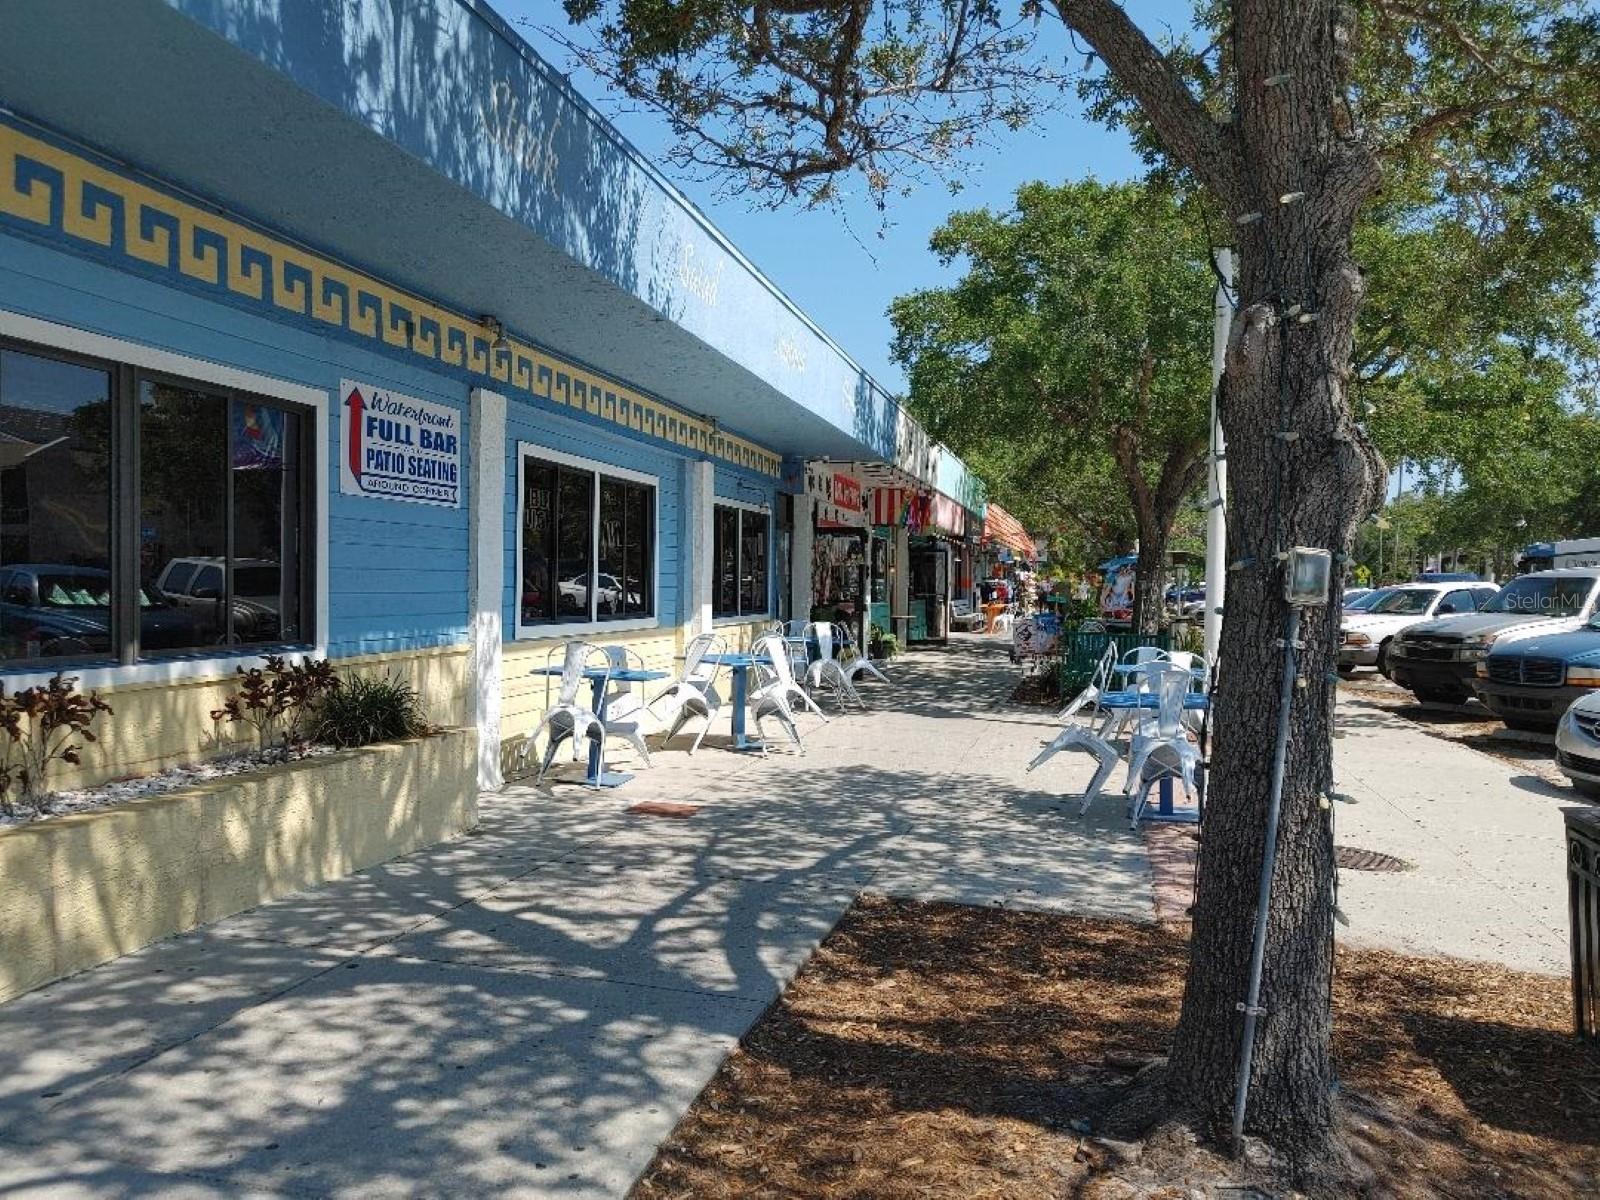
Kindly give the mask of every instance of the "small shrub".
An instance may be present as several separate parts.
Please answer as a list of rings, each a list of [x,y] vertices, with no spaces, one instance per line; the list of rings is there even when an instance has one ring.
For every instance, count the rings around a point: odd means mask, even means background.
[[[872,658],[882,660],[891,659],[900,652],[900,644],[896,635],[873,626],[869,643],[869,651]]]
[[[6,739],[0,750],[0,810],[9,815],[16,810],[8,796],[13,783],[21,784],[21,803],[39,813],[45,810],[49,772],[56,761],[77,765],[84,744],[98,741],[92,727],[102,714],[111,714],[114,710],[93,691],[85,695],[76,690],[76,679],[56,675],[48,683],[8,695],[0,688],[0,732]]]
[[[267,656],[264,668],[237,668],[236,672],[241,681],[237,692],[226,699],[220,709],[211,711],[211,719],[247,725],[255,731],[259,749],[263,754],[281,734],[284,756],[288,757],[294,745],[304,740],[303,724],[318,700],[337,691],[341,683],[326,660],[303,660],[293,664],[279,656]]]
[[[407,681],[390,675],[382,676],[355,676],[344,680],[337,689],[324,696],[315,711],[310,730],[313,740],[344,748],[426,734],[434,729],[425,718],[420,696]]]

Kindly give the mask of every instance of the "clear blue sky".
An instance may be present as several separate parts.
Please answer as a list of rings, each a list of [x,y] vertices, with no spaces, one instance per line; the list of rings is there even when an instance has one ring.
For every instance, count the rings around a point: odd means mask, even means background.
[[[661,167],[761,269],[888,389],[902,392],[905,379],[888,355],[892,332],[885,310],[895,296],[951,278],[928,249],[928,237],[951,211],[976,207],[1007,208],[1018,185],[1037,179],[1057,181],[1087,177],[1115,180],[1139,174],[1142,166],[1124,136],[1083,118],[1074,99],[1025,131],[996,133],[996,146],[974,157],[963,172],[964,189],[954,196],[936,181],[892,202],[886,229],[876,208],[860,195],[857,182],[845,181],[858,192],[846,201],[844,214],[792,206],[777,210],[755,207],[747,199],[719,197],[712,186],[681,177],[661,157],[671,138],[665,123],[654,115],[624,111],[602,82],[569,62],[563,49],[538,32],[537,26],[565,24],[559,0],[490,0],[543,56],[570,75],[578,90],[607,114],[622,132]],[[1187,29],[1192,9],[1187,0],[1126,0],[1125,7],[1147,32],[1160,37],[1168,28]],[[1047,17],[1041,29],[1041,44],[1057,62],[1082,63],[1058,20]]]

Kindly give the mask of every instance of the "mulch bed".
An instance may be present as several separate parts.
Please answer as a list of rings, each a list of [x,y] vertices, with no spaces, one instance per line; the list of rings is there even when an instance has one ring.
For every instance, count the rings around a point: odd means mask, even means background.
[[[1130,1158],[1090,1136],[1094,1121],[1120,1096],[1142,1063],[1163,1052],[1175,1021],[1187,953],[1185,926],[1123,923],[866,897],[851,910],[786,992],[754,1027],[680,1123],[632,1193],[635,1198],[736,1196],[856,1198],[1241,1195],[1250,1170],[1168,1141]],[[1340,950],[1336,989],[1336,1044],[1354,1152],[1377,1172],[1376,1195],[1476,1197],[1600,1195],[1600,1051],[1573,1040],[1567,980],[1453,960],[1412,958],[1368,950]]]

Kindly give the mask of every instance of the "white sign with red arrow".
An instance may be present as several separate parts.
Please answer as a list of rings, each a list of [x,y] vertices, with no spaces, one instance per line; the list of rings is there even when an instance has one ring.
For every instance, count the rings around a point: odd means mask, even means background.
[[[456,408],[392,392],[369,384],[345,380],[341,382],[343,451],[340,456],[341,490],[342,494],[459,507],[461,466],[461,414]]]

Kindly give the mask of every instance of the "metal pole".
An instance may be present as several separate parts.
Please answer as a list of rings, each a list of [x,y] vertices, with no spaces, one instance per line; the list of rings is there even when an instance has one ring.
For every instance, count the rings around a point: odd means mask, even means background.
[[[1238,1006],[1244,1017],[1232,1126],[1233,1142],[1236,1153],[1242,1139],[1248,1097],[1257,1017],[1262,1013],[1259,1002],[1284,779],[1291,707],[1296,675],[1296,652],[1301,620],[1301,608],[1291,605],[1285,620],[1283,647],[1283,671],[1263,858],[1259,883],[1247,999]]]
[[[1216,664],[1220,638],[1226,581],[1226,480],[1225,442],[1217,404],[1220,380],[1223,373],[1233,311],[1232,302],[1224,282],[1231,285],[1233,278],[1233,254],[1231,249],[1221,248],[1214,251],[1215,266],[1220,277],[1215,293],[1207,515],[1203,647],[1207,661]]]

